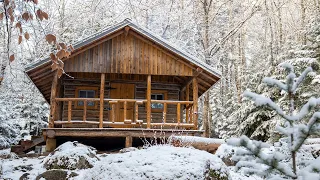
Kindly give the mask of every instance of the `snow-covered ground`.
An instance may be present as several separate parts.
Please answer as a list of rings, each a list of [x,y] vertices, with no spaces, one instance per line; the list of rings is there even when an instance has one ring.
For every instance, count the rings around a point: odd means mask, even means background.
[[[12,153],[7,149],[0,151],[0,179],[8,179],[17,180],[23,175],[29,179],[35,179],[41,174],[47,171],[51,167],[45,165],[52,163],[56,160],[57,164],[63,166],[67,175],[74,173],[78,175],[68,179],[80,180],[85,179],[178,179],[204,179],[207,174],[209,169],[217,172],[222,176],[227,175],[229,180],[263,180],[259,176],[253,175],[246,175],[241,171],[236,171],[236,166],[226,166],[226,164],[230,165],[224,160],[232,158],[231,157],[239,147],[233,147],[227,144],[222,144],[217,151],[215,155],[209,153],[205,151],[198,150],[191,147],[175,147],[168,145],[162,145],[152,146],[144,149],[130,148],[124,149],[117,154],[97,154],[94,148],[83,145],[77,142],[67,142],[56,149],[54,153],[46,157],[42,156],[37,158],[19,158]],[[82,156],[91,166],[79,169],[76,164],[81,158]],[[311,145],[319,147],[318,142],[312,139],[305,146]],[[275,148],[281,148],[278,146],[272,146],[265,151],[275,151]],[[309,173],[308,169],[301,172],[317,176],[316,174]],[[314,164],[310,167],[317,168],[318,164]],[[310,155],[303,151],[303,156]],[[299,154],[299,159],[305,159],[306,157],[302,158]],[[202,138],[201,141],[208,141]],[[65,166],[66,163],[71,166]]]
[[[133,148],[128,152],[116,154],[102,154],[98,155],[98,160],[91,161],[94,167],[86,169],[67,170],[69,174],[73,171],[79,175],[70,179],[73,179],[136,179],[204,179],[209,169],[214,170],[222,176],[227,176],[229,173],[229,168],[216,156],[205,151],[198,150],[193,148],[179,147],[175,147],[168,145],[161,145],[157,146],[152,146],[148,148],[139,150]],[[56,152],[52,155],[47,157],[31,158],[10,158],[1,160],[2,174],[0,178],[4,179],[9,178],[14,180],[20,178],[23,174],[28,173],[27,175],[28,179],[36,179],[37,176],[46,171],[44,167],[45,162],[64,154],[73,157],[77,154],[86,156],[86,153],[92,153],[90,149],[87,150],[83,147],[76,148],[71,146],[72,142],[69,142],[62,147],[57,148]],[[1,152],[4,154],[9,152],[8,150]]]

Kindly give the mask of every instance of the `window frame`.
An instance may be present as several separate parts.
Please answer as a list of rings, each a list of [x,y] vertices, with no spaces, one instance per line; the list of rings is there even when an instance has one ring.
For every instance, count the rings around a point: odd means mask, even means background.
[[[168,91],[166,90],[151,90],[151,95],[154,94],[163,94],[164,99],[162,100],[168,100]],[[152,108],[151,106],[151,112],[163,112],[164,110],[164,108]],[[146,94],[146,100],[147,98],[147,92]]]
[[[87,90],[93,90],[95,94],[94,93],[94,98],[98,98],[99,87],[95,87],[83,86],[78,86],[80,87],[76,87],[75,92],[75,96],[76,98],[80,98],[79,95],[79,91],[84,90],[84,91]],[[98,109],[98,105],[97,101],[94,101],[94,106],[88,106],[87,104],[87,109]],[[78,101],[76,101],[75,104],[75,109],[84,109],[84,106],[80,106],[78,105]]]

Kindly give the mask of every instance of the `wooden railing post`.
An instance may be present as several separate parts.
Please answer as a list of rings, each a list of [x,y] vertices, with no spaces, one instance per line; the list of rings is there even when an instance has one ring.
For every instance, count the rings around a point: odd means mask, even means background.
[[[147,128],[150,129],[151,127],[151,75],[148,75],[147,80],[147,104],[146,102],[147,110]]]
[[[180,112],[181,108],[181,104],[179,102],[177,105],[177,123],[180,124],[181,118],[181,110]]]
[[[72,110],[72,101],[68,101],[68,122],[70,123],[71,122]]]
[[[166,119],[167,109],[167,103],[163,103],[163,123],[166,123]]]
[[[53,78],[51,90],[50,107],[50,113],[49,124],[49,128],[53,128],[54,126],[54,122],[56,119],[56,100],[55,100],[57,92],[58,80],[58,76],[57,69],[54,73]]]
[[[197,78],[195,77],[193,77],[193,114],[194,128],[195,130],[198,129],[198,85]]]
[[[103,119],[104,103],[104,95],[105,79],[105,74],[102,73],[101,75],[101,79],[100,94],[100,107],[99,122],[99,128],[103,128]]]
[[[87,100],[82,101],[84,102],[83,115],[83,121],[85,122],[86,121],[87,109]]]

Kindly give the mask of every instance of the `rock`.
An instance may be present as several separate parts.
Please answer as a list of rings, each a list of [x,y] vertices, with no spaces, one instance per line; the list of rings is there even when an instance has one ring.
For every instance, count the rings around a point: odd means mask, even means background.
[[[31,164],[27,165],[22,165],[14,167],[14,170],[17,171],[27,172],[32,170],[33,169]]]
[[[66,180],[72,177],[78,176],[78,174],[73,172],[72,171],[69,175],[67,171],[63,170],[53,169],[54,170],[49,170],[41,174],[36,177],[36,180],[41,180],[39,179],[44,178],[46,180]]]
[[[63,144],[56,149],[45,158],[43,162],[44,166],[47,170],[52,169],[70,169],[68,170],[83,169],[91,168],[93,167],[93,163],[99,160],[99,159],[96,155],[96,150],[92,147],[86,146],[82,144],[75,141],[76,142],[67,142]]]
[[[28,175],[31,175],[29,173],[25,173],[18,179],[21,180],[28,180]]]

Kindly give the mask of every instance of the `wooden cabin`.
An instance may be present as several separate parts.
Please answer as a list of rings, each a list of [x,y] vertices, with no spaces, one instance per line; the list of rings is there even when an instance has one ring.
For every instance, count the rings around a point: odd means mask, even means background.
[[[74,50],[69,58],[63,59],[65,74],[59,79],[56,71],[51,71],[51,60],[48,58],[30,65],[26,69],[26,73],[33,82],[50,105],[50,116],[48,128],[43,129],[43,133],[47,140],[47,150],[52,151],[55,147],[55,139],[59,137],[126,137],[126,146],[131,146],[132,137],[139,137],[144,136],[153,137],[156,129],[166,133],[165,137],[178,132],[188,133],[192,135],[203,132],[198,130],[198,98],[219,80],[220,75],[209,66],[185,52],[180,50],[156,35],[126,19],[122,22],[90,37],[74,45]]]

